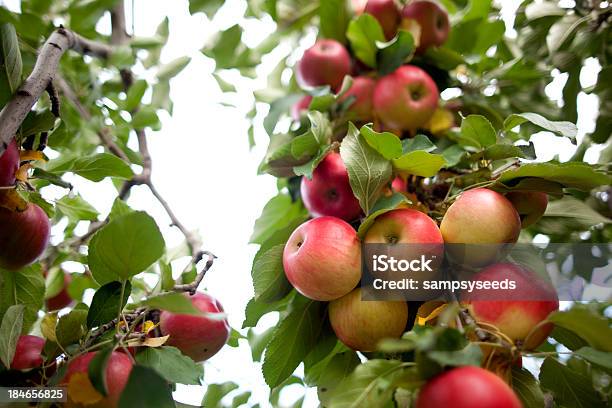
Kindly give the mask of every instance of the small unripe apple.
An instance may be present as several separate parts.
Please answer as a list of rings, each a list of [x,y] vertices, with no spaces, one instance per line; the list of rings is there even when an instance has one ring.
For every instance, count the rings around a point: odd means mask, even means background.
[[[476,321],[494,325],[514,342],[522,342],[522,349],[534,349],[543,343],[553,329],[553,324],[546,324],[539,326],[535,332],[532,331],[553,312],[558,310],[559,306],[558,296],[551,284],[530,270],[525,267],[510,263],[499,263],[488,266],[471,277],[471,281],[502,281],[507,279],[516,283],[516,290],[493,290],[477,289],[472,292],[462,296],[463,303],[467,305]]]
[[[61,290],[54,296],[50,298],[46,299],[47,310],[52,311],[58,310],[68,306],[72,303],[73,300],[68,293],[68,287],[71,282],[71,275],[67,273],[61,272],[63,275],[63,285]]]
[[[522,228],[526,228],[534,224],[542,217],[546,210],[548,202],[548,197],[546,193],[540,192],[533,192],[511,192],[506,194],[506,198],[511,202],[517,211],[521,219]]]
[[[0,207],[0,268],[12,270],[17,270],[30,264],[37,260],[43,253],[48,243],[50,234],[50,223],[46,214],[40,207],[35,204],[30,203],[24,212],[12,211]]]
[[[298,79],[306,85],[315,87],[318,86],[329,85],[332,89],[337,91],[340,87],[345,76],[350,74],[351,70],[351,59],[349,54],[345,47],[340,42],[330,39],[320,39],[310,48],[306,50],[302,58],[298,63],[297,70]]]
[[[361,289],[358,288],[340,298],[329,303],[329,313],[330,323],[338,339],[351,349],[367,352],[375,351],[378,343],[382,340],[388,338],[398,338],[403,334],[408,318],[408,307],[406,302],[400,301],[365,301],[361,299]]]
[[[109,357],[105,371],[105,376],[107,392],[107,396],[93,405],[87,405],[99,408],[113,408],[117,407],[122,392],[126,385],[133,366],[132,360],[125,354],[114,350]],[[88,367],[97,352],[88,352],[77,357],[69,363],[64,377],[61,384],[69,385],[71,379],[75,374],[80,373],[88,375]],[[68,394],[69,401],[70,403],[70,394]]]
[[[391,40],[396,34],[401,18],[399,9],[394,0],[368,0],[364,8],[364,12],[370,14],[376,18],[382,27],[386,40]]]
[[[441,374],[428,381],[420,391],[416,403],[416,408],[439,408],[443,407],[454,408],[523,408],[520,400],[507,384],[494,374],[482,368],[471,366],[465,366],[452,369]]]
[[[448,14],[446,10],[436,2],[425,0],[410,1],[402,10],[402,25],[406,26],[410,24],[410,20],[417,22],[420,28],[420,38],[418,41],[417,53],[422,53],[429,47],[442,45],[447,40],[450,29]]]
[[[283,254],[283,265],[286,276],[290,283],[303,295],[311,299],[321,301],[328,301],[336,299],[348,293],[357,286],[361,276],[361,249],[359,239],[355,231],[347,222],[335,217],[324,216],[310,220],[300,226],[293,232],[285,246]]]
[[[377,115],[387,128],[414,131],[426,124],[433,115],[438,105],[439,94],[437,86],[431,77],[421,68],[410,65],[405,65],[400,67],[394,72],[379,79],[374,91],[373,104]]]
[[[298,121],[301,117],[303,112],[307,111],[311,102],[313,98],[311,95],[306,95],[303,97],[291,107],[291,116],[294,120]]]
[[[26,370],[39,367],[43,364],[42,354],[42,350],[44,346],[45,340],[41,337],[30,335],[21,335],[18,339],[16,346],[15,353],[10,368],[16,370]]]
[[[166,344],[176,347],[183,353],[197,362],[207,360],[218,352],[226,343],[229,337],[230,327],[226,319],[213,316],[179,314],[163,311],[160,316],[160,327],[163,334],[170,336]],[[224,313],[224,309],[218,300],[207,294],[199,292],[189,298],[196,309],[206,313],[213,314]]]
[[[358,200],[355,196],[350,185],[348,173],[339,153],[333,152],[327,155],[314,170],[311,180],[303,176],[301,183],[301,196],[305,207],[313,217],[326,216],[331,216],[340,218],[347,221],[352,221],[356,219],[361,215],[362,211]]]
[[[19,152],[16,140],[14,138],[9,144],[7,148],[0,157],[0,187],[6,187],[13,186],[16,180],[15,176],[19,168],[20,160]]]
[[[348,108],[348,112],[351,116],[351,118],[360,121],[369,121],[374,120],[372,99],[376,81],[372,78],[364,76],[359,76],[354,78],[351,86],[341,99],[341,101],[351,98],[353,101]]]

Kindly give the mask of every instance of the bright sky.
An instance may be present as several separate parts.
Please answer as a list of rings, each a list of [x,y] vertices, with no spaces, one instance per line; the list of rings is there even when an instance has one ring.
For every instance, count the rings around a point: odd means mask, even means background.
[[[267,200],[276,193],[275,179],[270,176],[257,176],[256,169],[265,149],[268,137],[260,131],[256,135],[257,147],[249,152],[245,115],[251,106],[252,90],[265,86],[262,79],[257,83],[239,81],[240,94],[229,99],[221,93],[213,76],[214,63],[198,51],[217,30],[227,28],[243,19],[244,6],[241,0],[228,0],[212,24],[203,14],[189,16],[188,1],[134,0],[134,28],[137,36],[152,36],[159,22],[167,15],[170,20],[170,38],[162,56],[164,63],[186,54],[193,58],[188,67],[172,81],[173,117],[162,116],[163,128],[160,132],[149,132],[150,147],[154,165],[153,180],[185,225],[201,233],[205,247],[220,257],[203,282],[207,290],[222,302],[233,327],[240,328],[244,317],[244,307],[253,294],[250,274],[251,260],[257,248],[248,244],[253,224]],[[263,380],[259,364],[253,363],[248,345],[243,344],[237,349],[227,347],[205,364],[205,379],[207,383],[234,381],[253,393],[249,403],[267,407],[268,389]],[[129,202],[132,207],[145,210],[157,219],[170,247],[178,244],[183,239],[176,229],[170,228],[168,218],[145,188],[135,188]],[[104,215],[109,211],[115,192],[110,182],[95,184],[75,176],[72,180],[78,192]],[[575,148],[566,140],[541,132],[533,137],[540,161],[551,160],[556,153],[567,160]],[[579,101],[580,111],[579,126],[581,135],[593,129],[597,103],[596,98],[581,94]],[[263,23],[250,20],[246,26],[248,42],[254,45],[275,29],[271,21]],[[199,405],[205,391],[204,387],[179,385],[175,397],[182,402]],[[290,405],[305,393],[301,386],[293,385],[280,395],[283,405]],[[591,85],[599,68],[595,61],[589,61],[581,79],[584,86]],[[560,98],[564,75],[558,75],[547,90],[554,99]],[[315,390],[309,390],[304,407],[318,406]],[[505,3],[504,17],[508,21],[516,4]],[[98,25],[101,32],[108,34],[110,19],[106,18]],[[265,318],[258,327],[262,329],[275,322],[274,318]],[[10,0],[3,3],[13,9],[18,9],[19,0]],[[586,160],[596,161],[598,151],[591,149]],[[220,100],[237,104],[237,109],[220,105]],[[128,26],[133,18],[128,0]]]

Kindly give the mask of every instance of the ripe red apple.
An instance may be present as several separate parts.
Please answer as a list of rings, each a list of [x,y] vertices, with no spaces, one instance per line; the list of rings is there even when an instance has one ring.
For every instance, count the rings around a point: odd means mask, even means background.
[[[354,229],[346,222],[338,218],[326,216],[310,220],[301,225],[293,232],[285,246],[283,256],[283,264],[286,277],[298,292],[311,299],[321,301],[330,301],[345,295],[355,288],[361,278],[361,249],[359,239]]]
[[[0,187],[6,187],[13,186],[16,180],[15,177],[17,170],[18,172],[20,161],[20,157],[18,148],[17,143],[14,138],[0,157]]]
[[[377,115],[381,120],[385,127],[404,130],[414,131],[426,124],[433,115],[438,105],[439,94],[438,89],[434,81],[425,71],[418,67],[410,65],[405,65],[400,67],[394,72],[379,79],[374,91],[373,104]]]
[[[444,244],[441,232],[434,220],[422,212],[412,209],[402,208],[390,211],[376,218],[375,222],[368,230],[364,240],[367,243],[396,244]]]
[[[63,285],[61,290],[54,296],[50,298],[46,299],[47,310],[52,311],[58,310],[66,307],[71,304],[73,300],[68,293],[68,287],[71,282],[71,276],[67,273],[61,272],[63,275]]]
[[[121,394],[127,383],[133,364],[131,359],[125,354],[117,351],[113,351],[110,356],[106,366],[105,375],[107,390],[107,396],[93,406],[102,408],[103,407],[113,408],[117,407]],[[64,377],[61,383],[69,386],[71,378],[78,373],[82,373],[88,375],[88,368],[91,361],[95,356],[97,352],[89,352],[77,357],[69,363]],[[70,402],[70,393],[67,394]]]
[[[540,192],[511,192],[506,194],[506,198],[510,201],[517,211],[520,217],[522,228],[526,228],[536,223],[542,216],[546,210],[548,202],[548,197],[546,193]]]
[[[44,346],[45,340],[41,337],[30,335],[21,335],[18,339],[16,346],[15,353],[10,368],[16,370],[26,370],[42,366],[43,361],[42,356],[42,350]]]
[[[391,40],[396,34],[401,18],[399,9],[394,0],[368,0],[364,8],[364,12],[370,14],[376,18],[380,24],[383,30],[386,39]]]
[[[358,288],[340,298],[329,303],[329,316],[331,325],[338,339],[352,349],[366,352],[375,351],[378,343],[382,340],[388,338],[398,338],[403,334],[408,318],[408,307],[406,302],[400,301],[365,301],[361,299],[361,289]]]
[[[160,316],[160,327],[163,334],[170,336],[167,344],[176,347],[183,353],[197,362],[207,360],[218,352],[226,343],[229,337],[230,329],[227,319],[204,315],[200,316],[174,313],[163,311]],[[199,292],[189,298],[193,305],[200,311],[211,314],[217,314],[224,313],[224,309],[218,300],[207,294]]]
[[[364,76],[358,76],[353,79],[352,85],[340,100],[343,101],[351,98],[354,100],[348,108],[348,112],[351,116],[351,118],[360,121],[370,121],[374,119],[372,100],[374,89],[376,85],[376,81],[372,78]]]
[[[50,232],[50,225],[49,220],[45,212],[37,205],[30,203],[24,212],[14,212],[0,207],[0,268],[12,270],[17,270],[32,263],[42,255],[48,243]]]
[[[306,95],[303,97],[291,107],[291,117],[296,121],[300,120],[302,113],[308,110],[310,104],[313,98],[311,95]]]
[[[348,173],[339,153],[333,152],[327,155],[315,169],[311,181],[307,177],[303,177],[301,183],[301,196],[306,208],[313,217],[326,216],[331,216],[340,218],[347,221],[351,221],[356,219],[361,215],[362,211],[358,200],[354,195],[350,185]]]
[[[420,28],[420,38],[418,42],[417,53],[422,53],[429,47],[442,45],[448,38],[450,27],[448,15],[447,11],[436,2],[424,0],[410,1],[402,10],[402,25],[406,26],[410,24],[410,20],[417,22]]]
[[[548,315],[559,308],[558,296],[551,284],[530,270],[525,267],[510,263],[499,263],[488,266],[471,277],[471,281],[502,281],[506,279],[515,282],[516,286],[515,290],[489,289],[475,290],[462,296],[463,303],[467,305],[472,315],[477,321],[491,324],[495,326],[513,341],[524,343],[522,347],[529,350],[537,347],[543,343],[553,329],[553,324],[546,324],[538,327],[536,331],[532,332],[534,328],[548,317]]]
[[[407,191],[407,182],[404,178],[400,176],[396,176],[393,180],[391,186],[393,191],[396,192],[403,192]]]
[[[441,407],[464,408],[522,408],[522,404],[514,392],[507,384],[494,374],[482,368],[471,366],[466,366],[449,370],[435,377],[426,383],[419,393],[416,404],[416,408],[437,408]]]
[[[334,90],[339,90],[345,76],[350,74],[351,70],[351,59],[349,54],[345,47],[338,41],[330,39],[320,39],[310,48],[306,50],[302,58],[298,63],[297,70],[298,79],[307,86],[319,86],[328,85]]]

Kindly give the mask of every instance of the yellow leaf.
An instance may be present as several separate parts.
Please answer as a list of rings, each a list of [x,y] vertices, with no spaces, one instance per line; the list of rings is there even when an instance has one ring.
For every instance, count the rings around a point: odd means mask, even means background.
[[[416,49],[420,45],[421,31],[421,27],[417,21],[413,19],[402,19],[401,29],[408,31],[412,36],[414,40],[414,45]]]
[[[9,189],[0,189],[0,206],[7,209],[11,211],[17,211],[21,212],[26,210],[27,206],[27,203],[19,194],[14,188]]]
[[[29,177],[29,171],[32,167],[32,165],[28,163],[26,163],[19,168],[15,175],[15,178],[19,181],[23,182],[27,182],[27,181]]]
[[[454,116],[452,112],[444,108],[437,108],[432,117],[429,121],[425,126],[425,128],[429,129],[432,134],[438,134],[443,132],[453,127],[454,123]]]
[[[161,337],[157,337],[151,338],[147,337],[142,341],[138,339],[133,339],[128,341],[127,344],[129,346],[135,346],[154,347],[159,347],[163,345],[168,341],[169,335]]]
[[[58,317],[56,312],[46,313],[41,322],[41,331],[44,337],[50,341],[57,342],[56,335],[56,328]]]
[[[157,324],[156,324],[149,320],[148,320],[144,323],[142,332],[146,333],[147,334],[153,330],[157,327],[159,323]]]
[[[24,150],[20,152],[20,160],[23,161],[46,161],[46,159],[43,153],[39,151],[28,150]]]
[[[442,312],[446,309],[447,305],[445,302],[439,301],[428,301],[419,307],[418,312],[417,310],[416,324],[420,326],[425,326],[428,322],[433,323]]]
[[[87,373],[78,372],[72,375],[68,384],[68,394],[73,402],[79,404],[92,405],[102,400],[103,396],[94,388],[89,379]]]

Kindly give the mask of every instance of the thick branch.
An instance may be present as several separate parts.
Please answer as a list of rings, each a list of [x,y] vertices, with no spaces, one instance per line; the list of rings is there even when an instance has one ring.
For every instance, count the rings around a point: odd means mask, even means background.
[[[16,92],[11,99],[0,112],[0,157],[14,137],[26,116],[41,96],[49,84],[55,77],[61,57],[67,50],[72,49],[80,53],[95,55],[106,59],[111,54],[111,47],[88,40],[69,30],[61,27],[53,32],[41,48],[34,67],[31,73]]]

